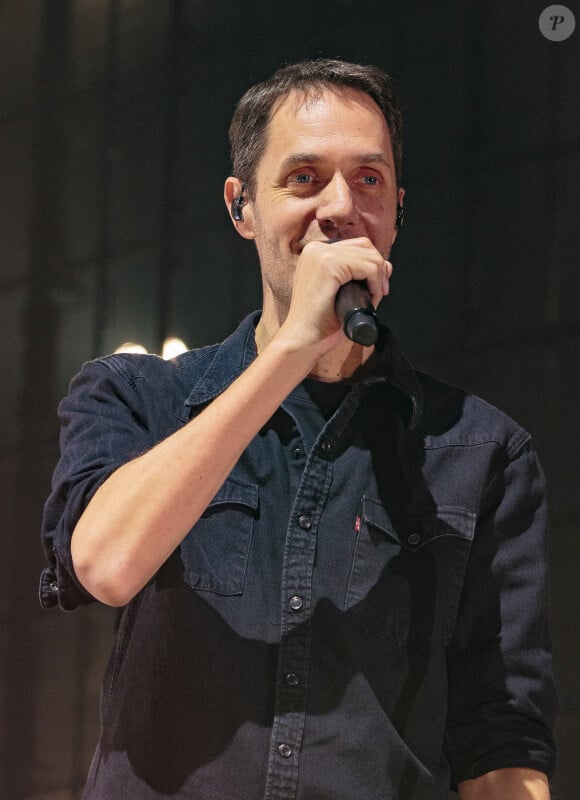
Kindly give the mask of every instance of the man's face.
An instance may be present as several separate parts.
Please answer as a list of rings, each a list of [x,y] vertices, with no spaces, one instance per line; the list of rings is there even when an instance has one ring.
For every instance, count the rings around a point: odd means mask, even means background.
[[[351,89],[336,91],[326,89],[317,97],[304,97],[302,93],[294,92],[284,99],[274,113],[269,126],[266,149],[257,167],[255,197],[245,205],[244,214],[248,221],[245,235],[255,239],[261,264],[264,293],[264,312],[275,309],[279,320],[284,318],[290,302],[295,266],[304,246],[312,240],[323,241],[336,238],[368,237],[384,258],[388,258],[396,234],[395,227],[397,200],[402,201],[403,190],[397,190],[390,134],[382,112],[368,95]]]

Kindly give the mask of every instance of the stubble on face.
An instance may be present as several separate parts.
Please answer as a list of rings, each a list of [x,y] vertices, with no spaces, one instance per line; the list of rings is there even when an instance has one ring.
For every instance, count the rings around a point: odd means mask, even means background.
[[[261,265],[267,265],[267,269],[261,268],[263,297],[270,297],[273,302],[279,325],[283,322],[287,315],[292,298],[294,277],[298,255],[284,255],[279,241],[270,235],[269,231],[262,221],[259,211],[255,208],[254,215],[254,222],[256,233],[255,243]]]

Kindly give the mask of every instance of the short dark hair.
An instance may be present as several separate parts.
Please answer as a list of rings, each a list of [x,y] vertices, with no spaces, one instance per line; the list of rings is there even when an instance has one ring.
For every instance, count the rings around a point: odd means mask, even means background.
[[[294,90],[302,92],[306,95],[319,92],[328,87],[337,89],[350,88],[367,94],[374,100],[382,112],[390,132],[397,185],[401,183],[402,159],[402,125],[401,114],[390,76],[379,67],[355,64],[335,59],[319,59],[299,62],[282,67],[268,79],[251,87],[238,102],[229,129],[233,175],[241,181],[250,197],[254,197],[256,169],[266,147],[268,126],[277,103]]]

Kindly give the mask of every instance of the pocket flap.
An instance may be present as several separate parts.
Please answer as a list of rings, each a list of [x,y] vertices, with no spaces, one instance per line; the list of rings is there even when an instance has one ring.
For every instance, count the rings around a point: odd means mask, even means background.
[[[253,510],[257,510],[259,503],[259,497],[257,485],[244,482],[238,479],[229,476],[208,505],[208,510],[223,505],[239,505],[247,507]]]
[[[363,495],[362,502],[362,518],[369,525],[383,532],[407,550],[417,550],[429,543],[446,536],[454,536],[471,541],[473,539],[476,519],[476,514],[465,509],[446,505],[415,509],[409,512],[390,515],[380,501]]]

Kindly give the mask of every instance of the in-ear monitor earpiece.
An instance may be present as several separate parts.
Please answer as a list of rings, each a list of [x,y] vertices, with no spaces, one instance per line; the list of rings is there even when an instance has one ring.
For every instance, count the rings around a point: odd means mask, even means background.
[[[232,218],[236,221],[244,221],[243,209],[243,205],[245,201],[244,194],[244,186],[242,183],[240,195],[232,200],[231,209]]]
[[[396,220],[395,227],[400,229],[403,225],[404,221],[404,214],[403,207],[399,204],[397,205]]]

